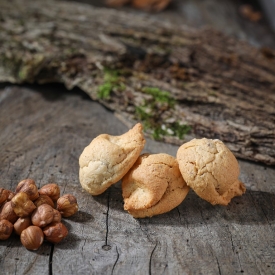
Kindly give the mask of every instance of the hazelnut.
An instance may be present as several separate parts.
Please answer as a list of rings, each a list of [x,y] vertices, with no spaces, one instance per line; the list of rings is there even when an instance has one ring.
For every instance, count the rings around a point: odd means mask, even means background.
[[[43,233],[40,227],[36,226],[29,226],[29,227],[23,230],[20,236],[21,244],[22,242],[23,246],[30,250],[37,250],[41,245],[43,243],[44,237]]]
[[[72,195],[70,194],[66,194],[64,195],[58,199],[57,204],[57,209],[61,214],[63,217],[67,217],[71,216],[77,212],[78,211],[78,207],[76,198]]]
[[[4,220],[0,220],[0,240],[5,240],[9,238],[13,230],[13,225],[10,221],[3,219]]]
[[[43,230],[44,235],[46,240],[53,243],[58,243],[64,239],[68,234],[68,231],[64,224],[60,223],[62,222],[56,222],[58,223],[53,223],[45,227]]]
[[[58,210],[54,209],[53,208],[54,213],[52,222],[61,222],[61,217],[62,219],[60,212]]]
[[[7,199],[8,201],[12,201],[11,200],[15,195],[15,193],[9,190],[7,190],[9,193],[9,195]]]
[[[26,193],[22,192],[20,193],[18,193],[12,198],[11,203],[12,207],[14,211],[18,217],[25,217],[31,214],[36,207],[32,201],[31,201]]]
[[[16,194],[22,192],[26,193],[29,197],[29,199],[33,201],[37,199],[39,196],[38,189],[36,185],[34,180],[30,179],[25,179],[21,181],[20,181],[17,186],[15,192]]]
[[[43,227],[51,223],[53,219],[54,215],[54,213],[53,209],[50,205],[46,204],[42,204],[33,212],[31,218],[32,224],[36,226]]]
[[[12,205],[11,201],[6,202],[1,208],[0,213],[0,220],[4,220],[3,219],[10,221],[13,225],[15,223],[18,218],[18,217],[14,211]]]
[[[5,188],[0,188],[0,205],[5,202],[8,198],[9,194],[8,190],[4,189]]]
[[[32,224],[31,222],[31,218],[29,217],[25,217],[23,218],[18,218],[18,219],[14,224],[14,230],[16,234],[21,235],[22,231],[28,227]]]
[[[48,195],[53,201],[57,201],[60,196],[60,189],[58,185],[54,183],[49,183],[51,184],[47,184],[40,188],[39,193],[44,195]]]
[[[37,207],[43,204],[47,204],[54,208],[54,203],[50,197],[46,195],[43,195],[43,194],[39,196],[34,202],[35,206]]]

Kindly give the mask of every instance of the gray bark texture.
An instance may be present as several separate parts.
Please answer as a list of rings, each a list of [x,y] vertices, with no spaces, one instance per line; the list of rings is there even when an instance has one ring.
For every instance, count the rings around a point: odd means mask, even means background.
[[[160,21],[141,14],[130,14],[125,12],[69,2],[55,1],[44,1],[14,0],[13,2],[0,1],[0,81],[15,83],[44,83],[61,82],[68,88],[79,87],[91,97],[115,112],[125,123],[131,125],[138,120],[144,124],[146,132],[155,138],[178,145],[193,137],[218,138],[225,142],[237,157],[275,165],[275,51],[268,48],[257,48],[211,29],[197,30]]]

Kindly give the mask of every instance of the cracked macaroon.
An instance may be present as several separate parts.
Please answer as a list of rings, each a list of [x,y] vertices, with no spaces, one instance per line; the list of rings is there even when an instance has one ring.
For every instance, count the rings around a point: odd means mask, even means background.
[[[145,145],[145,140],[142,132],[143,128],[141,124],[137,123],[134,127],[124,134],[119,136],[113,136],[106,134],[102,134],[95,138],[83,151],[79,159],[79,178],[81,186],[88,192],[93,195],[98,195],[104,192],[107,188],[121,179],[129,170],[133,165],[139,156]]]
[[[150,217],[167,212],[178,206],[185,198],[189,190],[189,189],[181,175],[178,164],[175,158],[167,154],[162,153],[158,154],[144,154],[139,157],[134,165],[124,177],[122,180],[122,193],[124,200],[124,209],[128,211],[133,217],[138,218]]]
[[[242,195],[246,190],[244,184],[238,179],[240,172],[238,163],[232,152],[226,147],[222,141],[215,139],[214,140],[205,138],[201,139],[194,139],[182,145],[177,152],[177,159],[179,164],[179,168],[183,177],[189,187],[190,186],[197,194],[197,195],[214,205],[218,204],[223,205],[227,205],[233,197]]]

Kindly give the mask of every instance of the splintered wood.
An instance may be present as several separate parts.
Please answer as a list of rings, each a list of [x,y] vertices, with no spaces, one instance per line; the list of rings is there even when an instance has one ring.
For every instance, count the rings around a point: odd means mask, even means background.
[[[1,16],[0,34],[0,81],[16,83],[41,83],[60,82],[65,84],[67,88],[79,87],[93,99],[98,101],[117,113],[123,121],[130,124],[140,120],[146,127],[146,132],[156,138],[176,144],[182,144],[184,140],[184,133],[189,130],[190,137],[220,138],[238,157],[274,165],[275,161],[275,51],[266,48],[259,49],[210,29],[194,30],[151,19],[147,16],[130,14],[112,9],[101,9],[78,3],[57,1],[38,1],[17,0],[12,5],[2,0],[0,4]],[[182,126],[189,127],[184,130]]]

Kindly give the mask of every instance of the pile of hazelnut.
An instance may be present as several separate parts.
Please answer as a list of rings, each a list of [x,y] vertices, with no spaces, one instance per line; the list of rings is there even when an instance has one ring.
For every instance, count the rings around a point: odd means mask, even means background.
[[[72,194],[66,194],[60,197],[60,189],[58,185],[54,183],[47,184],[38,190],[34,180],[30,179],[26,179],[19,182],[14,193],[12,191],[0,188],[0,240],[5,240],[9,238],[13,231],[20,236],[21,243],[29,250],[37,250],[45,240],[55,244],[63,240],[67,236],[68,231],[64,224],[61,221],[62,217],[68,217],[74,214],[78,211],[77,199]]]

